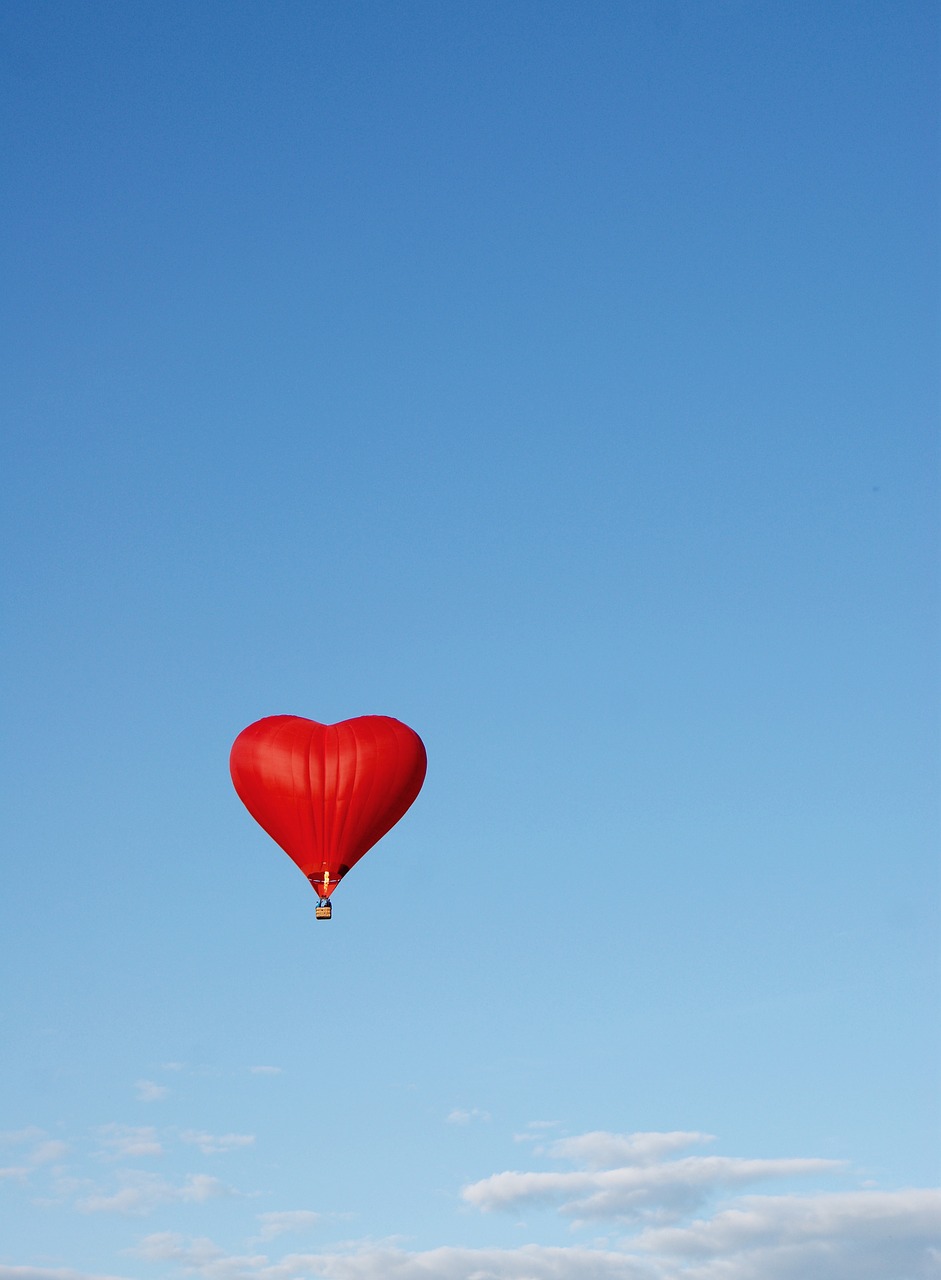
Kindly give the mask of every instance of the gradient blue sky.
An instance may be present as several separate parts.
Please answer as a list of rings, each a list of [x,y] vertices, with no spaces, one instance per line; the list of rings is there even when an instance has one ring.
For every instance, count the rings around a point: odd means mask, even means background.
[[[939,1132],[938,587],[938,7],[924,2],[320,3],[41,3],[0,9],[3,202],[4,879],[0,901],[0,1280],[421,1278],[907,1280],[935,1274]],[[327,721],[373,712],[405,719],[428,745],[429,777],[414,809],[342,885],[330,926],[315,925],[309,887],[239,805],[226,772],[230,741],[252,719],[284,711]]]

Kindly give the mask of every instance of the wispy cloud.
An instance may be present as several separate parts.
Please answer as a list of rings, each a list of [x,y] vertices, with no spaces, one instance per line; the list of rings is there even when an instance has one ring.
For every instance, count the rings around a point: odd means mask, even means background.
[[[176,1233],[166,1232],[152,1234],[144,1238],[133,1251],[135,1255],[147,1261],[176,1264],[185,1274],[203,1277],[207,1280],[242,1280],[261,1275],[263,1269],[267,1269],[268,1259],[265,1255],[231,1255],[206,1237],[187,1239]],[[278,1269],[278,1280],[293,1280],[303,1275],[293,1265],[294,1259],[287,1258]]]
[[[229,1255],[208,1239],[186,1240],[178,1235],[164,1234],[149,1237],[134,1251],[145,1260],[176,1263],[185,1273],[209,1280],[308,1280],[315,1276],[324,1280],[418,1280],[618,1280],[661,1280],[648,1262],[594,1249],[552,1248],[530,1245],[516,1250],[444,1248],[412,1253],[393,1246],[368,1243],[349,1251],[291,1254],[274,1263],[266,1255]]]
[[[99,1155],[104,1158],[117,1160],[122,1159],[162,1155],[164,1149],[157,1136],[156,1130],[150,1126],[130,1126],[113,1123],[99,1127],[97,1133],[99,1144]]]
[[[45,1130],[35,1126],[28,1126],[15,1130],[0,1131],[0,1145],[17,1145],[36,1141],[46,1136]]]
[[[458,1125],[467,1125],[475,1121],[480,1121],[487,1122],[491,1120],[491,1116],[488,1111],[477,1108],[467,1109],[455,1109],[450,1112],[446,1118],[447,1123]]]
[[[620,1247],[545,1247],[533,1243],[516,1249],[444,1247],[412,1253],[390,1244],[363,1243],[348,1249],[287,1255],[278,1260],[256,1254],[230,1254],[206,1238],[187,1240],[175,1234],[148,1235],[135,1252],[144,1259],[177,1265],[183,1273],[211,1280],[372,1280],[467,1280],[470,1276],[486,1280],[807,1280],[808,1276],[829,1280],[926,1280],[937,1275],[941,1254],[937,1244],[941,1191],[913,1190],[890,1192],[857,1191],[807,1196],[748,1197],[712,1218],[681,1228],[646,1232]]]
[[[170,1091],[168,1087],[146,1079],[142,1079],[135,1082],[135,1089],[139,1100],[149,1102],[161,1100],[167,1096]]]
[[[256,1065],[249,1068],[250,1073],[256,1075],[266,1075],[273,1076],[283,1074],[283,1068],[277,1066],[263,1065]]]
[[[121,1176],[119,1189],[109,1194],[98,1193],[78,1198],[76,1208],[85,1213],[113,1213],[132,1216],[144,1215],[161,1206],[172,1203],[200,1203],[232,1193],[229,1189],[215,1177],[203,1174],[188,1175],[181,1183],[174,1183],[157,1175],[140,1171],[127,1171]]]
[[[197,1147],[204,1154],[218,1154],[253,1145],[255,1141],[255,1135],[230,1133],[222,1135],[215,1135],[202,1131],[186,1130],[180,1135],[183,1142]]]
[[[321,1214],[310,1210],[292,1210],[262,1213],[258,1215],[260,1226],[259,1240],[270,1240],[284,1234],[301,1232],[309,1230],[323,1219]]]
[[[711,1218],[684,1226],[645,1231],[636,1241],[638,1247],[669,1262],[681,1274],[704,1280],[795,1280],[809,1276],[825,1276],[827,1280],[884,1280],[888,1276],[916,1280],[941,1274],[941,1189],[910,1189],[887,1192],[868,1190],[800,1195],[743,1197]]]
[[[48,1139],[38,1143],[29,1156],[30,1163],[35,1166],[59,1162],[69,1153],[69,1146],[65,1141]]]
[[[723,1190],[776,1178],[791,1178],[836,1171],[841,1167],[838,1162],[812,1159],[749,1160],[726,1157],[690,1157],[667,1165],[624,1168],[594,1172],[555,1173],[510,1171],[494,1175],[464,1188],[463,1199],[482,1210],[517,1210],[523,1206],[558,1205],[561,1213],[581,1219],[613,1219],[629,1221],[647,1218],[674,1220],[696,1209],[711,1196]]]
[[[0,1265],[0,1280],[123,1280],[122,1277],[108,1274],[81,1272],[66,1268],[46,1268],[27,1266],[8,1266]]]
[[[514,1140],[525,1141],[534,1141],[543,1138],[547,1132],[560,1127],[561,1122],[554,1120],[534,1120],[526,1123],[525,1132],[514,1135]]]
[[[820,1178],[843,1169],[839,1162],[810,1158],[757,1159],[676,1154],[712,1139],[696,1130],[659,1133],[589,1133],[548,1141],[544,1154],[576,1168],[504,1172],[472,1184],[463,1191],[464,1202],[481,1208],[519,1210],[528,1206],[547,1206],[582,1221],[610,1222],[603,1240],[554,1248],[533,1242],[517,1248],[436,1248],[410,1252],[397,1240],[352,1242],[314,1251],[273,1251],[272,1241],[318,1228],[331,1216],[301,1208],[257,1214],[257,1236],[230,1250],[204,1236],[190,1237],[165,1231],[143,1236],[133,1254],[157,1266],[164,1280],[350,1280],[550,1280],[808,1280],[928,1280],[941,1272],[941,1191],[932,1189],[816,1191],[756,1194],[755,1185],[770,1179]],[[71,1182],[59,1199],[88,1214],[142,1215],[172,1205],[197,1205],[236,1192],[213,1177],[197,1173],[173,1180],[137,1169],[119,1172],[116,1186],[100,1189],[86,1183]],[[153,1129],[112,1125],[96,1131],[106,1153],[159,1144]],[[0,1280],[119,1280],[73,1270],[0,1265]],[[16,1136],[24,1176],[38,1167],[25,1163],[29,1151],[51,1141],[43,1130]],[[251,1135],[214,1135],[192,1129],[185,1140],[225,1151],[228,1139],[248,1139]]]
[[[801,1177],[835,1172],[843,1167],[840,1162],[815,1158],[755,1159],[715,1156],[689,1156],[675,1160],[663,1160],[662,1155],[708,1138],[704,1133],[642,1133],[627,1135],[593,1133],[555,1142],[550,1149],[553,1153],[590,1166],[570,1172],[510,1171],[496,1174],[463,1188],[463,1200],[483,1210],[517,1210],[526,1206],[556,1206],[563,1214],[580,1219],[670,1222],[696,1210],[716,1194],[768,1180]],[[610,1167],[610,1162],[618,1157],[629,1162]]]
[[[595,1131],[581,1135],[553,1140],[544,1150],[552,1158],[564,1160],[589,1169],[600,1170],[632,1165],[649,1165],[676,1151],[695,1145],[713,1142],[715,1137],[705,1133],[685,1131],[661,1132],[640,1132],[629,1134],[619,1134],[600,1131]]]
[[[63,1141],[48,1138],[45,1130],[35,1126],[30,1126],[17,1130],[0,1132],[0,1145],[16,1147],[22,1149],[17,1152],[18,1162],[0,1168],[0,1179],[15,1180],[24,1180],[33,1170],[45,1165],[61,1162],[69,1152],[69,1145]],[[31,1150],[23,1151],[23,1147],[31,1147]]]

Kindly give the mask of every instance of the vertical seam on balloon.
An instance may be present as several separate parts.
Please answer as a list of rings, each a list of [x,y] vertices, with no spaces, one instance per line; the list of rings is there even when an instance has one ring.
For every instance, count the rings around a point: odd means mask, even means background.
[[[318,875],[322,871],[323,863],[328,861],[328,836],[327,825],[328,815],[327,792],[327,757],[330,726],[325,724],[322,736],[319,755],[320,789],[321,833],[320,862],[318,869]]]
[[[300,838],[301,852],[309,840],[310,833],[306,826],[309,813],[309,802],[306,794],[308,790],[306,775],[307,771],[302,767],[303,759],[297,749],[296,740],[292,735],[290,750],[292,786],[292,793],[297,827]]]
[[[318,760],[318,765],[320,776],[320,807],[321,815],[320,838],[320,863],[317,868],[318,876],[322,870],[322,865],[326,857],[326,751],[327,725],[324,729]]]
[[[358,735],[350,726],[349,731],[352,738],[354,754],[352,774],[350,780],[346,805],[343,811],[336,838],[334,849],[337,860],[337,871],[342,861],[342,844],[355,790],[359,759]],[[339,750],[338,752],[338,785],[339,783]]]
[[[288,756],[290,768],[291,794],[295,823],[295,834],[303,835],[303,825],[298,810],[296,792],[296,771],[293,750],[289,745],[288,750]],[[269,741],[271,748],[275,748],[279,741],[291,727],[296,717],[285,716],[271,718],[280,720]],[[258,736],[252,740],[256,752],[255,761],[259,758],[257,753],[260,749],[262,738]],[[280,840],[276,840],[280,847],[293,859],[292,855]],[[287,842],[294,844],[293,839]]]
[[[323,859],[329,870],[333,857],[333,834],[336,798],[336,725],[328,725],[325,730],[323,758],[324,784],[324,838]],[[331,754],[334,762],[332,789],[328,799],[328,779],[329,763]],[[331,745],[328,750],[328,740]]]
[[[364,795],[358,803],[358,809],[363,816],[368,818],[379,770],[380,751],[375,727],[378,717],[371,716],[361,718],[361,723],[368,722],[368,730],[371,741],[373,766],[367,777],[367,787]],[[364,839],[363,829],[359,829],[356,833],[356,844],[350,855],[358,861],[371,845],[366,843],[366,848],[359,849]]]
[[[314,739],[320,727],[317,722],[311,722],[308,732],[306,770],[306,809],[310,825],[310,836],[309,863],[307,872],[308,876],[315,874],[317,870],[316,859],[316,852],[318,841],[322,841],[322,831],[317,826],[314,800],[315,788],[313,774],[313,767],[316,755],[314,748]]]
[[[333,772],[331,787],[331,803],[326,807],[329,823],[329,838],[325,838],[324,849],[324,858],[332,874],[336,850],[335,827],[339,772],[339,735],[337,725],[328,726],[327,732],[330,737],[330,751],[324,750],[324,766],[326,771],[328,758],[332,758]],[[326,801],[326,778],[325,780],[325,803]]]
[[[294,813],[296,833],[303,839],[303,816],[298,807],[297,788],[296,780],[297,774],[293,746],[289,744],[288,750],[290,765],[291,789],[291,796]],[[276,746],[278,740],[291,726],[292,722],[297,717],[285,716],[281,720],[271,740],[272,747]]]

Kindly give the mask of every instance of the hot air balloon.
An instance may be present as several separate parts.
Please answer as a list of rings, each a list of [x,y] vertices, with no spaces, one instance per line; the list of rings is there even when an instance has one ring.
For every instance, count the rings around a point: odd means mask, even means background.
[[[386,716],[363,716],[329,725],[289,714],[265,717],[248,726],[237,737],[230,752],[230,770],[235,790],[251,815],[300,868],[318,895],[316,919],[331,919],[331,894],[348,872],[404,814],[418,795],[426,773],[426,752],[420,737],[404,723]]]

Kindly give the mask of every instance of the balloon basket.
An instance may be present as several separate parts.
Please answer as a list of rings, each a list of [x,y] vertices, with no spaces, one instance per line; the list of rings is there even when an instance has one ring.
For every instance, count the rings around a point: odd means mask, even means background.
[[[318,920],[329,920],[332,916],[332,906],[329,902],[325,904],[318,905],[315,910],[315,918]]]

